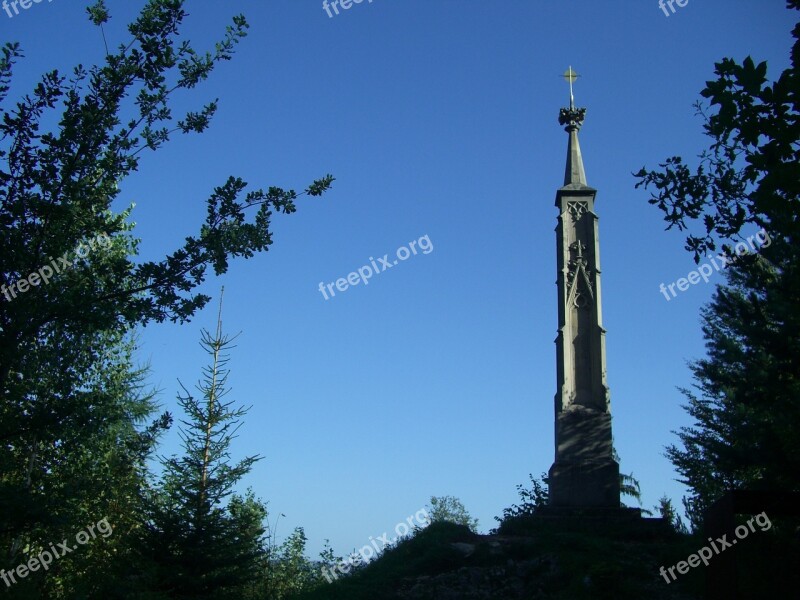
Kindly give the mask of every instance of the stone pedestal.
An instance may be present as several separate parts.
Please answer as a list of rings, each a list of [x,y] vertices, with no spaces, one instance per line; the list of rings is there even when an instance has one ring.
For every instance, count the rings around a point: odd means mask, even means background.
[[[552,466],[549,472],[550,507],[584,507],[616,509],[620,507],[620,491],[619,466],[616,461],[556,461]]]
[[[574,405],[556,415],[556,459],[549,472],[550,505],[557,507],[595,507],[616,508],[620,507],[620,489],[619,466],[613,458],[611,430],[611,416],[608,412],[590,409]]]

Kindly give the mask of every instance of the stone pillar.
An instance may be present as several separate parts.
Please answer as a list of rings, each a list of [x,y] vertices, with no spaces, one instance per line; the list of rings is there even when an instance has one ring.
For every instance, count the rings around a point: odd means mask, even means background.
[[[555,397],[555,460],[549,472],[550,505],[554,507],[589,508],[620,508],[619,466],[613,456],[609,390],[606,380],[605,332],[602,325],[598,220],[594,210],[596,190],[587,186],[578,137],[578,131],[584,119],[585,109],[562,109],[559,120],[569,135],[565,183],[557,192],[556,204],[560,212],[556,229],[557,239],[558,332],[556,340],[557,354],[557,391]]]

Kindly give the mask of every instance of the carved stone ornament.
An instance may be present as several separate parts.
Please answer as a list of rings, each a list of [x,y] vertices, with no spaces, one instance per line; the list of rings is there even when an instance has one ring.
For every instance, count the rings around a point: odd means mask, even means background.
[[[559,116],[559,124],[564,125],[567,130],[574,129],[580,129],[581,126],[585,118],[586,108],[561,108]]]
[[[573,303],[577,308],[582,308],[588,305],[590,300],[594,300],[594,295],[591,281],[588,271],[588,262],[584,254],[586,247],[580,240],[570,245],[570,252],[572,256],[568,264],[567,282],[568,298],[568,302]],[[583,281],[585,289],[580,291],[578,283],[579,280]],[[588,298],[582,294],[585,290]]]
[[[571,216],[573,222],[577,222],[588,210],[588,202],[577,201],[579,202],[568,202],[568,210]]]

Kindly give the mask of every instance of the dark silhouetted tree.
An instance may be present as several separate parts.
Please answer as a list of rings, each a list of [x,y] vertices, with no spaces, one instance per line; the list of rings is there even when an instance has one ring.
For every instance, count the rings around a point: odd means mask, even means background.
[[[726,490],[734,488],[800,489],[800,382],[800,241],[800,23],[794,27],[790,66],[773,82],[767,82],[767,65],[747,58],[740,64],[729,57],[716,64],[716,77],[701,93],[711,106],[696,105],[712,143],[693,172],[680,157],[670,158],[655,171],[642,170],[635,176],[652,194],[649,201],[663,211],[668,227],[685,231],[700,223],[703,230],[688,234],[685,245],[698,263],[703,256],[720,249],[732,259],[726,271],[727,285],[719,286],[701,318],[708,356],[691,364],[695,389],[682,390],[688,400],[686,409],[696,423],[679,431],[680,445],[671,445],[666,452],[691,492],[685,503],[693,528],[701,525],[703,511]],[[757,253],[740,251],[748,228],[759,228],[764,243]],[[800,11],[799,1],[787,1],[789,10]]]

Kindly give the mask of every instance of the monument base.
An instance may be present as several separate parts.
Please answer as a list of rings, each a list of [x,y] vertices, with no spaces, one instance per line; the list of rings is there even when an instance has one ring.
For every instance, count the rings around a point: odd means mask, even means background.
[[[620,481],[619,466],[617,462],[611,459],[600,461],[583,460],[579,461],[556,461],[550,469],[548,482],[549,492],[549,506],[556,508],[582,508],[618,509],[620,505]]]
[[[632,507],[619,506],[615,508],[605,507],[597,507],[593,508],[581,507],[567,507],[545,506],[536,509],[535,515],[538,517],[545,517],[579,519],[594,520],[592,519],[607,520],[613,520],[617,519],[630,520],[637,520],[641,519],[641,509]],[[658,519],[648,518],[647,521],[663,520]]]

